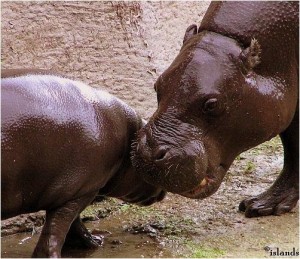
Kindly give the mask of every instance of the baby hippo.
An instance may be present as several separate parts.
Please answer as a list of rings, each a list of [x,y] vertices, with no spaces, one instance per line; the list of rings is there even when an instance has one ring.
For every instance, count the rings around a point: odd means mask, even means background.
[[[133,109],[120,100],[104,91],[92,88],[82,83],[59,76],[27,70],[15,70],[11,71],[2,71],[1,88],[2,129],[1,136],[1,161],[2,171],[1,176],[2,186],[1,218],[5,219],[20,214],[46,210],[46,221],[32,257],[60,257],[62,248],[65,242],[80,241],[84,246],[92,248],[101,245],[101,239],[90,234],[81,221],[79,215],[84,208],[91,203],[97,194],[120,198],[122,200],[143,205],[149,205],[164,198],[165,192],[161,189],[144,182],[134,170],[130,160],[130,148],[136,132],[142,127],[143,122]]]

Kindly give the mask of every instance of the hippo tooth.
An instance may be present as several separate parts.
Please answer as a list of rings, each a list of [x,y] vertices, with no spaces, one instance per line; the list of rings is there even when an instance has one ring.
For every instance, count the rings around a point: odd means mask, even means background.
[[[207,181],[205,177],[201,182],[200,185],[202,187],[206,185],[207,183]]]

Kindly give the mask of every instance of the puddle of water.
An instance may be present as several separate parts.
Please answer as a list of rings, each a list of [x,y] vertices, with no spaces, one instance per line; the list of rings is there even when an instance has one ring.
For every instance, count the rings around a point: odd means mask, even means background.
[[[108,230],[112,233],[105,236],[104,245],[94,250],[86,249],[88,250],[69,248],[67,248],[62,251],[62,257],[71,258],[82,258],[86,257],[95,258],[107,258],[111,257],[118,258],[128,258],[133,257],[137,258],[146,257],[174,257],[174,255],[160,244],[157,240],[151,238],[143,234],[136,234],[136,235],[123,231],[121,223],[116,225],[108,222],[99,221],[95,222],[84,223],[89,230],[97,229]],[[15,258],[19,257],[30,258],[39,237],[39,234],[32,235],[29,233],[20,233],[18,234],[1,237],[1,258]]]

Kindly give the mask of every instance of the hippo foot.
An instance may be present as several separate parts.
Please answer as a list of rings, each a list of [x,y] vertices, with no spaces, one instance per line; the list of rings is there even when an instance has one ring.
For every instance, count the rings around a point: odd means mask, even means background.
[[[81,220],[80,217],[77,217],[72,224],[68,233],[66,237],[65,244],[63,245],[70,247],[92,248],[96,248],[102,245],[103,243],[103,236],[98,236],[92,235],[84,225]]]
[[[84,234],[86,235],[78,236],[68,236],[65,242],[64,246],[69,247],[73,247],[87,249],[93,249],[98,247],[102,245],[103,243],[103,236],[98,236],[90,234]]]
[[[70,229],[66,237],[65,244],[67,246],[71,247],[92,248],[96,248],[102,245],[103,243],[103,236],[100,236],[92,235],[87,229],[81,221],[79,217],[75,219],[75,220],[72,224]]]
[[[295,207],[299,198],[299,193],[297,188],[293,187],[287,190],[285,190],[272,188],[265,192],[257,196],[251,197],[242,201],[239,206],[239,210],[245,212],[245,216],[249,218],[253,217],[257,217],[271,215],[280,215],[290,211]]]

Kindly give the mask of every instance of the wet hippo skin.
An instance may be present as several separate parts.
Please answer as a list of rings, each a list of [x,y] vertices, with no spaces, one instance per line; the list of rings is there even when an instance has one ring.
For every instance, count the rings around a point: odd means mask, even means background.
[[[130,156],[130,146],[137,130],[144,124],[134,110],[120,100],[103,91],[94,89],[82,83],[54,75],[41,70],[2,70],[1,89],[2,130],[1,135],[1,218],[4,219],[24,213],[46,210],[46,221],[37,245],[33,253],[33,257],[60,257],[62,247],[65,241],[70,245],[73,241],[80,242],[82,246],[92,248],[101,245],[102,241],[99,237],[91,235],[82,223],[79,216],[80,212],[98,195],[106,195],[142,205],[149,205],[164,198],[165,192],[159,187],[155,187],[141,179],[131,165]]]
[[[156,80],[155,89],[157,93],[158,107],[146,126],[139,131],[137,141],[134,145],[132,156],[133,164],[148,182],[161,187],[168,191],[180,194],[190,198],[201,199],[212,195],[219,187],[225,174],[238,154],[274,137],[279,134],[284,148],[284,164],[283,169],[276,181],[268,190],[257,196],[246,199],[241,202],[239,208],[248,217],[271,215],[279,215],[289,211],[295,207],[299,198],[299,73],[298,54],[299,44],[299,2],[265,2],[231,1],[229,2],[211,2],[199,28],[194,24],[187,28],[180,52],[168,69]]]

